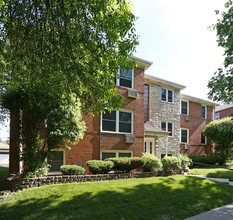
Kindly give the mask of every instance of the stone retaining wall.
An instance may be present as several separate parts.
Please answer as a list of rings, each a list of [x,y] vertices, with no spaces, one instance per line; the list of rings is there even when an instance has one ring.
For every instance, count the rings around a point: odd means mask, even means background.
[[[88,182],[98,181],[115,180],[125,179],[142,178],[160,176],[166,176],[171,175],[174,173],[171,171],[158,171],[156,172],[152,172],[132,173],[112,174],[107,174],[87,175],[73,175],[53,176],[44,177],[32,178],[28,178],[16,179],[12,181],[14,184],[14,189],[12,190],[19,190],[36,187],[45,185],[60,184],[67,183]]]

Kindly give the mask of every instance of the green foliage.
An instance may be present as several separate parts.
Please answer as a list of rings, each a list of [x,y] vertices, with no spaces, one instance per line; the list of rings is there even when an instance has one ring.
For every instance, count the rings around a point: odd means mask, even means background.
[[[92,173],[95,174],[105,174],[112,170],[112,169],[114,165],[115,164],[111,161],[107,161],[95,160],[89,160],[88,162],[87,160],[87,165]]]
[[[201,163],[215,165],[218,163],[219,159],[218,155],[214,154],[209,154],[211,155],[192,155],[188,156],[193,160],[191,161]]]
[[[111,161],[115,164],[114,165],[113,169],[117,172],[129,172],[134,169],[140,168],[144,165],[143,164],[142,158],[136,157],[131,158],[129,157],[120,157],[116,158],[108,158],[104,160],[107,161]]]
[[[180,162],[180,164],[182,168],[183,169],[184,169],[192,165],[192,159],[186,154],[180,154],[178,158]]]
[[[143,169],[145,172],[149,172],[154,171],[158,168],[161,168],[162,166],[161,162],[158,158],[153,155],[149,153],[144,153],[142,158],[143,160]]]
[[[163,166],[164,170],[177,170],[181,168],[181,166],[180,162],[178,158],[174,156],[166,156],[164,157],[163,157],[161,161]]]
[[[233,118],[231,117],[227,117],[220,120],[216,120],[209,123],[203,131],[203,134],[214,142],[216,143],[215,149],[217,154],[219,154],[219,163],[221,164],[225,164],[227,160],[227,159],[231,157],[233,152]]]
[[[32,168],[26,170],[28,171],[24,172],[24,177],[27,178],[42,177],[46,175],[46,174],[49,170],[49,165],[46,163],[41,163],[43,164],[39,163],[42,161],[38,161],[37,163],[33,163],[34,166],[34,164],[38,165],[36,167],[32,167]]]
[[[62,165],[60,168],[61,171],[63,175],[84,175],[86,171],[85,170],[84,168],[76,165]]]
[[[225,5],[226,9],[226,12],[221,13],[221,19],[218,19],[216,24],[214,25],[214,29],[218,30],[217,31],[218,42],[218,46],[222,47],[226,50],[224,52],[225,58],[224,63],[224,67],[219,68],[215,74],[211,79],[208,84],[208,88],[210,88],[209,97],[210,98],[217,101],[223,101],[227,103],[229,103],[233,101],[233,67],[233,42],[232,27],[232,23],[228,21],[232,21],[233,17],[233,9],[232,2],[233,1],[229,0],[228,1]],[[217,15],[220,11],[216,11]]]
[[[97,113],[119,107],[123,101],[123,97],[115,92],[119,90],[114,85],[114,78],[120,66],[128,70],[133,67],[134,61],[128,59],[132,55],[138,42],[134,24],[136,19],[132,12],[129,4],[126,0],[113,1],[109,0],[75,1],[64,0],[60,1],[45,0],[32,1],[4,0],[4,4],[0,4],[0,17],[1,21],[0,32],[0,103],[5,109],[16,115],[21,112],[22,116],[19,121],[18,127],[21,132],[18,142],[25,147],[22,158],[25,162],[25,172],[32,172],[42,167],[48,151],[68,143],[75,143],[82,137],[86,127],[82,121],[81,113]],[[46,129],[40,136],[41,128],[45,125]]]

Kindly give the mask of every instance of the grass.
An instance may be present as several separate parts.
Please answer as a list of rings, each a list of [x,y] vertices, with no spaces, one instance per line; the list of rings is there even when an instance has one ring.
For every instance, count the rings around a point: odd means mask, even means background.
[[[8,176],[9,172],[9,170],[8,166],[4,165],[0,165],[0,177]]]
[[[233,170],[229,170],[221,168],[195,168],[190,170],[190,174],[199,175],[206,175],[207,177],[220,178],[225,178],[231,180],[229,181],[233,181]],[[229,167],[229,168],[233,168],[233,167]]]
[[[171,176],[169,177],[159,177],[138,179],[98,182],[86,183],[77,183],[57,185],[52,185],[20,191],[9,197],[5,201],[0,204],[0,219],[8,220],[13,219],[33,220],[36,219],[56,220],[85,219],[126,219],[183,219],[192,216],[219,206],[233,202],[233,187],[223,183],[217,183],[206,179],[184,176]]]

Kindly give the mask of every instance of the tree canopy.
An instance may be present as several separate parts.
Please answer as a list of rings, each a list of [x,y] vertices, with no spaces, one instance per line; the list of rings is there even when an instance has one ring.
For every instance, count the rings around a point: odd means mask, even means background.
[[[214,29],[218,30],[217,31],[217,38],[218,46],[222,47],[225,49],[224,54],[225,55],[224,66],[219,68],[215,73],[213,77],[210,80],[208,84],[208,88],[210,88],[209,97],[215,101],[223,101],[227,103],[233,102],[233,34],[232,29],[233,13],[233,9],[232,2],[233,1],[229,0],[228,1],[225,5],[226,9],[226,11],[222,12],[221,17],[221,19],[218,19],[216,24],[214,25]],[[219,14],[219,11],[216,11],[217,14]]]
[[[225,164],[226,160],[230,157],[232,156],[233,148],[233,118],[231,117],[227,117],[220,120],[216,120],[209,123],[203,131],[204,135],[211,140],[216,143],[216,153],[218,153],[220,157],[220,162],[221,164]]]
[[[117,89],[114,85],[114,79],[120,66],[126,69],[131,69],[134,63],[128,59],[134,51],[138,41],[134,26],[135,18],[131,11],[131,6],[127,0],[63,0],[59,1],[49,0],[2,0],[0,4],[0,90],[0,100],[3,107],[13,112],[22,112],[20,119],[20,125],[22,133],[20,143],[26,146],[23,157],[24,161],[30,160],[26,167],[36,169],[31,158],[38,158],[43,162],[49,149],[70,143],[75,143],[82,137],[86,127],[82,121],[81,114],[89,112],[93,114],[119,107],[123,101],[123,97],[116,93]],[[46,131],[43,136],[38,135],[42,123],[46,126]],[[44,141],[44,147],[40,149],[42,141]]]

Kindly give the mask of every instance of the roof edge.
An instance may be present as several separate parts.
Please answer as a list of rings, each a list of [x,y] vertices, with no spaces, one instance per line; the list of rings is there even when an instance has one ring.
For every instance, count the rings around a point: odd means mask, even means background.
[[[205,104],[213,107],[218,106],[219,106],[219,104],[206,100],[202,99],[192,96],[184,94],[181,93],[180,95],[180,99],[188,99],[190,101],[196,102],[201,104]]]
[[[187,86],[183,85],[170,81],[157,77],[147,74],[145,74],[145,81],[149,81],[153,83],[159,84],[159,85],[161,84],[166,86],[170,86],[176,89],[182,90],[186,88],[186,87]]]

